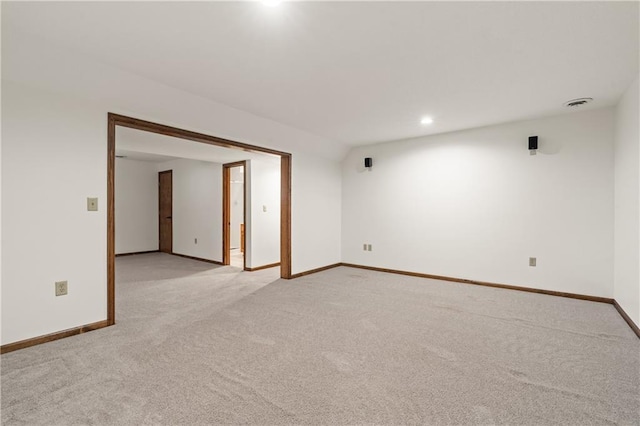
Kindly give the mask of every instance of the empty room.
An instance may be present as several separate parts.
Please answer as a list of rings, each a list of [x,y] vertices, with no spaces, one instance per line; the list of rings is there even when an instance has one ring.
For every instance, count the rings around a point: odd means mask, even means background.
[[[317,2],[272,0],[225,2],[1,2],[1,354],[0,358],[2,425],[411,424],[450,425],[638,425],[640,421],[640,2]]]

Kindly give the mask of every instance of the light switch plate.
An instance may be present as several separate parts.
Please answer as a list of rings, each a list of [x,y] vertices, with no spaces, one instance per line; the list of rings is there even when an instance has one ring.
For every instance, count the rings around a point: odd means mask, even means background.
[[[87,211],[98,211],[98,198],[92,198],[88,197],[87,200]]]
[[[537,265],[537,258],[533,257],[530,257],[529,260],[529,266],[534,267],[538,266]]]

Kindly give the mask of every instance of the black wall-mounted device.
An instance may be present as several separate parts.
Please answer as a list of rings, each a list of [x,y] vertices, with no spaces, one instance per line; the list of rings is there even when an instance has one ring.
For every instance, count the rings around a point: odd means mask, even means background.
[[[538,148],[538,136],[530,136],[528,139],[528,149],[531,150],[537,150]]]
[[[367,158],[364,159],[364,164],[365,168],[371,168],[372,166],[372,158],[367,157]]]

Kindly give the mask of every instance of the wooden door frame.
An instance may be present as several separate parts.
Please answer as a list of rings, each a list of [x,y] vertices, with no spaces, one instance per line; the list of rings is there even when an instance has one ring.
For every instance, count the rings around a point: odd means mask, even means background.
[[[292,154],[271,149],[234,141],[187,130],[112,113],[108,113],[107,134],[107,257],[107,325],[115,325],[115,164],[116,130],[117,126],[125,127],[207,144],[246,151],[277,155],[281,157],[281,208],[280,245],[281,257],[280,274],[283,279],[291,279],[291,164]]]
[[[173,216],[173,178],[172,180],[173,174],[173,169],[161,171],[158,172],[158,233],[158,248],[161,252],[161,219],[160,215],[161,209],[161,190],[160,192],[161,187],[160,183],[161,181],[161,175],[169,173],[171,174],[171,189],[172,187],[171,196],[171,216]],[[171,230],[171,249],[170,253],[173,254],[173,221],[172,219]]]
[[[242,167],[244,172],[243,195],[243,222],[245,225],[244,241],[245,252],[243,258],[243,270],[246,270],[246,255],[248,248],[246,244],[247,193],[247,173],[246,160],[231,163],[223,164],[223,178],[222,176],[223,187],[223,265],[230,265],[230,260],[231,208],[231,168],[238,167]]]

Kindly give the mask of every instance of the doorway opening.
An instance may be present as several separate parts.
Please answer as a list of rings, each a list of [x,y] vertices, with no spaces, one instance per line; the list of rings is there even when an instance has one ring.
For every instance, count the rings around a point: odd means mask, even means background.
[[[247,203],[246,182],[246,161],[223,164],[223,221],[224,225],[223,242],[223,263],[226,265],[236,266],[246,270],[246,208]]]
[[[115,186],[116,128],[123,128],[137,130],[180,140],[187,142],[198,142],[196,145],[204,149],[204,145],[227,148],[236,152],[241,151],[251,155],[266,154],[279,160],[273,167],[279,171],[279,196],[262,207],[263,218],[276,217],[276,236],[279,222],[279,248],[274,248],[275,252],[280,254],[278,263],[265,266],[280,266],[280,278],[291,279],[291,154],[270,149],[233,141],[121,115],[108,113],[108,168],[107,203],[107,322],[109,326],[115,324],[115,260],[116,250],[115,227]],[[173,210],[177,208],[179,212],[185,210],[176,207],[175,202],[184,202],[173,197],[175,170],[159,170],[158,175],[158,250],[172,254],[176,248],[175,244],[184,245],[184,241],[174,239],[175,224]],[[231,250],[231,232],[224,232],[232,224],[230,220],[218,222],[223,231],[223,245]],[[243,223],[247,215],[245,206],[246,194],[246,186],[243,190]],[[231,264],[231,253],[226,255],[227,251],[223,250],[223,257]],[[242,263],[245,270],[253,270],[246,267],[246,260],[243,255]],[[223,167],[223,172],[228,169],[230,179],[232,167]],[[193,245],[200,246],[197,238],[193,239]],[[246,169],[246,161],[240,161],[242,168]],[[240,242],[248,240],[246,236],[238,238]],[[205,195],[198,200],[208,200],[209,195]],[[230,207],[227,218],[231,219],[232,212]],[[270,215],[272,211],[278,212],[278,216]],[[182,198],[186,192],[182,191],[178,193]],[[278,208],[274,210],[270,206],[275,204]],[[231,189],[226,195],[231,196]],[[156,141],[149,143],[155,146]]]

